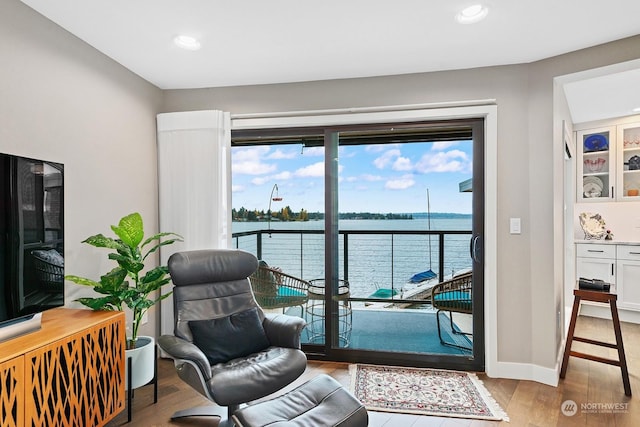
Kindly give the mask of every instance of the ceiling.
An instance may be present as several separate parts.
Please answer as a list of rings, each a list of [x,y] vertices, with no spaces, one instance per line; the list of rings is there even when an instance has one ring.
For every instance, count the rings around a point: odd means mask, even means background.
[[[453,17],[461,9],[475,2],[467,0],[326,0],[319,2],[303,0],[56,0],[21,0],[27,5],[161,89],[217,87],[377,76],[526,63],[635,35],[640,33],[640,1],[632,0],[555,0],[521,1],[505,0],[485,0],[490,14],[477,24],[458,24]],[[198,52],[183,50],[173,44],[174,37],[180,34],[196,36],[203,46]]]

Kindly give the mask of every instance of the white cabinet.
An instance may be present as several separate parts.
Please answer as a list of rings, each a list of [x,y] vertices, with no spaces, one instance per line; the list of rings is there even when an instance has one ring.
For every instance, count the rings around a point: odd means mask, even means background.
[[[605,244],[577,244],[576,253],[576,278],[583,277],[589,279],[599,279],[609,283],[615,288],[616,282],[615,268],[616,266],[616,246]]]
[[[631,124],[617,126],[618,155],[616,164],[617,166],[617,180],[620,190],[617,196],[617,200],[640,200],[640,123],[633,123]]]
[[[577,164],[577,202],[628,201],[640,201],[640,122],[589,129],[577,132],[578,155]]]
[[[577,202],[585,202],[611,201],[615,197],[616,161],[615,148],[616,128],[612,126],[577,132],[578,155],[577,168]]]
[[[619,304],[620,308],[635,310],[640,310],[640,246],[635,246],[617,245],[617,260],[616,265],[617,281],[619,288]]]
[[[637,319],[640,314],[640,245],[607,243],[576,243],[576,278],[599,279],[611,284],[611,292],[618,294],[618,304],[623,320],[640,323]],[[608,306],[605,310],[599,310],[602,304],[587,302],[583,304],[591,307],[586,314],[595,316],[610,317]],[[624,315],[623,311],[638,312],[632,317]]]

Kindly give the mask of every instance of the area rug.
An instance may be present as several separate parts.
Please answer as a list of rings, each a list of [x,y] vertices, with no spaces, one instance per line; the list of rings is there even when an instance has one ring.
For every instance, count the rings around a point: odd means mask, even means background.
[[[496,402],[475,374],[456,371],[354,364],[349,366],[351,377],[351,391],[365,406],[368,410],[476,419],[509,421],[507,414]]]

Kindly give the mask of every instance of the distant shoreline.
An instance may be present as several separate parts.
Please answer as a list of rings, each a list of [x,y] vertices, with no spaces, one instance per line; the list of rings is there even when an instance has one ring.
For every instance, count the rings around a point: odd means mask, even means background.
[[[430,217],[432,219],[459,219],[472,218],[472,214],[434,212],[430,214],[426,212],[404,213],[394,213],[348,212],[338,213],[340,220],[379,220],[383,221],[390,220],[407,220],[422,219]],[[303,220],[297,218],[293,218],[286,220],[276,217],[271,218],[271,222],[286,222],[315,221],[324,219],[324,214],[319,212],[308,213],[307,219]],[[245,219],[233,218],[233,222],[268,222],[268,218],[264,217],[263,218]]]

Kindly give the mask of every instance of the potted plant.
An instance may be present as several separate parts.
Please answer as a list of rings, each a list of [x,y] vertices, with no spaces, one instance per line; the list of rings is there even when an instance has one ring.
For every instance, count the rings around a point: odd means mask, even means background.
[[[132,310],[132,321],[131,334],[127,339],[127,357],[138,358],[136,350],[142,346],[140,340],[148,344],[155,342],[152,337],[139,340],[138,331],[144,315],[152,306],[169,296],[172,292],[162,293],[161,288],[171,280],[167,266],[157,266],[143,273],[146,259],[160,248],[182,240],[180,235],[168,232],[158,233],[144,240],[143,221],[140,213],[132,213],[120,219],[117,226],[110,226],[117,238],[111,238],[99,233],[82,241],[95,247],[111,249],[115,251],[108,255],[109,259],[116,261],[117,266],[102,276],[98,281],[73,275],[66,275],[65,279],[80,285],[91,286],[101,297],[83,297],[75,300],[94,310],[122,310],[125,306]],[[138,381],[134,378],[132,389],[148,383],[151,379]],[[148,361],[153,356],[141,356],[144,360]],[[153,355],[153,345],[150,350]],[[165,236],[169,239],[162,240]]]

